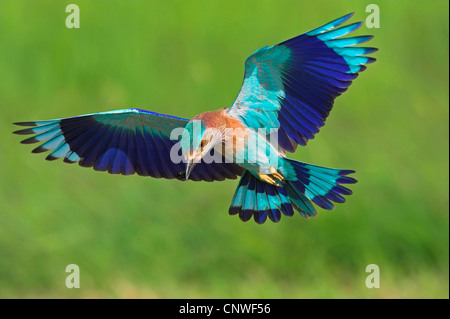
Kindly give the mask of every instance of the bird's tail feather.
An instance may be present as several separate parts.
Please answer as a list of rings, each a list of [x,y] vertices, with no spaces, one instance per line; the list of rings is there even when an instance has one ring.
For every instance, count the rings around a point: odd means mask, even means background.
[[[242,176],[233,198],[229,211],[231,215],[239,214],[240,220],[247,221],[253,216],[254,220],[260,225],[266,221],[267,217],[274,222],[279,222],[282,213],[287,216],[292,216],[294,212],[289,195],[284,187],[279,187],[262,181],[246,170]]]
[[[295,195],[302,195],[313,202],[318,206],[325,209],[330,210],[334,208],[333,202],[343,203],[347,200],[341,195],[351,195],[352,191],[340,184],[352,184],[357,182],[357,180],[346,175],[356,172],[352,170],[337,169],[318,166],[297,161],[290,159],[284,159],[286,163],[292,167],[291,171],[296,172],[286,180],[288,191],[291,199],[295,199]],[[306,211],[307,215],[303,217],[312,216]]]
[[[234,195],[229,211],[230,215],[238,214],[242,221],[246,221],[252,218],[259,224],[264,223],[268,218],[274,222],[278,222],[282,214],[286,216],[292,216],[296,209],[304,218],[309,218],[318,214],[311,202],[324,209],[330,210],[334,208],[333,202],[342,203],[346,201],[342,195],[349,195],[353,192],[340,184],[356,183],[355,179],[346,175],[353,173],[355,171],[337,169],[322,167],[304,163],[289,159],[285,159],[285,166],[288,165],[291,172],[290,176],[283,181],[279,187],[262,181],[248,171],[244,172]]]

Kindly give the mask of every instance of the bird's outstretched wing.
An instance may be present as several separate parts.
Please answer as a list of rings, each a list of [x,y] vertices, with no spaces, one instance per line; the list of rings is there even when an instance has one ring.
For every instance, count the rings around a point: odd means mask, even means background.
[[[319,130],[325,123],[327,117],[333,106],[334,99],[345,91],[361,71],[365,70],[365,64],[375,62],[375,58],[363,56],[378,50],[374,48],[353,46],[370,40],[373,36],[361,36],[341,38],[361,26],[362,22],[354,23],[343,27],[337,28],[351,17],[351,13],[304,34],[270,47],[263,47],[248,57],[245,63],[245,74],[241,89],[234,103],[228,110],[228,114],[233,117],[240,118],[247,126],[255,129],[264,128],[278,129],[278,145],[288,152],[294,152],[298,144],[305,145]]]
[[[31,152],[38,153],[53,150],[45,159],[54,160],[64,157],[64,162],[73,163],[78,162],[80,166],[91,167],[99,171],[106,171],[110,173],[128,175],[136,173],[140,175],[161,178],[184,180],[185,163],[181,161],[172,161],[170,154],[173,146],[179,141],[170,139],[171,130],[179,127],[183,129],[189,120],[137,109],[120,110],[46,121],[13,123],[22,126],[29,126],[29,128],[15,131],[16,134],[35,134],[21,142],[25,144],[40,142],[44,142]],[[208,164],[203,162],[196,165],[188,179],[199,181],[209,181],[229,179],[233,179],[242,174],[242,169],[237,165],[230,163],[214,163]]]

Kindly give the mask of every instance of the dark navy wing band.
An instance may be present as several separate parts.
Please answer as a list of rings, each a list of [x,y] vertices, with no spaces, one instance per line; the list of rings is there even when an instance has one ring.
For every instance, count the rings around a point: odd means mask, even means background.
[[[25,144],[41,142],[41,144],[31,152],[36,153],[52,151],[45,159],[52,160],[62,158],[68,163],[78,162],[80,166],[91,167],[99,171],[107,171],[112,174],[130,175],[136,173],[140,175],[161,178],[184,180],[185,164],[181,161],[172,161],[170,154],[173,146],[179,141],[170,139],[171,131],[177,128],[183,128],[189,120],[138,109],[121,110],[46,121],[14,123],[18,125],[31,127],[14,132],[18,134],[34,134],[21,142]],[[195,166],[188,179],[196,181],[211,181],[229,179],[233,179],[242,174],[242,169],[237,165],[223,162],[207,164],[202,162]],[[178,155],[181,159],[181,151]]]

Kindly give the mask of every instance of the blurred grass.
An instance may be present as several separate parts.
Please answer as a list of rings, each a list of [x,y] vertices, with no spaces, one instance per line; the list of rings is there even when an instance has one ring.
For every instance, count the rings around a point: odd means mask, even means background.
[[[12,122],[57,118],[130,107],[137,107],[183,117],[231,105],[240,87],[245,58],[257,49],[292,37],[352,11],[357,12],[352,21],[364,20],[366,1],[76,1],[81,10],[81,29],[66,29],[65,6],[71,2],[51,1],[2,1],[0,9],[0,297],[121,298],[412,298],[449,298],[448,144],[448,1],[377,1],[381,14],[381,29],[361,29],[357,34],[376,34],[370,45],[380,48],[377,59],[338,100],[326,126],[315,140],[291,157],[324,166],[356,169],[359,182],[347,203],[330,212],[322,211],[312,220],[282,217],[281,223],[259,226],[252,222],[244,223],[227,212],[237,181],[217,183],[187,183],[138,177],[112,176],[60,162],[44,162],[43,156],[30,154],[31,147],[19,144],[20,137],[12,135]],[[81,289],[66,289],[64,268],[71,263],[79,264],[81,272]],[[374,263],[380,266],[381,289],[365,288],[365,266]]]

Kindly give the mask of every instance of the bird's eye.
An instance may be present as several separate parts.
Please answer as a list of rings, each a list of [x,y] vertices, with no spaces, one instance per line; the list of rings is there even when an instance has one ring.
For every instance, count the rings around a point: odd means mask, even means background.
[[[202,149],[206,146],[207,142],[206,140],[202,140],[200,143],[200,146]]]

